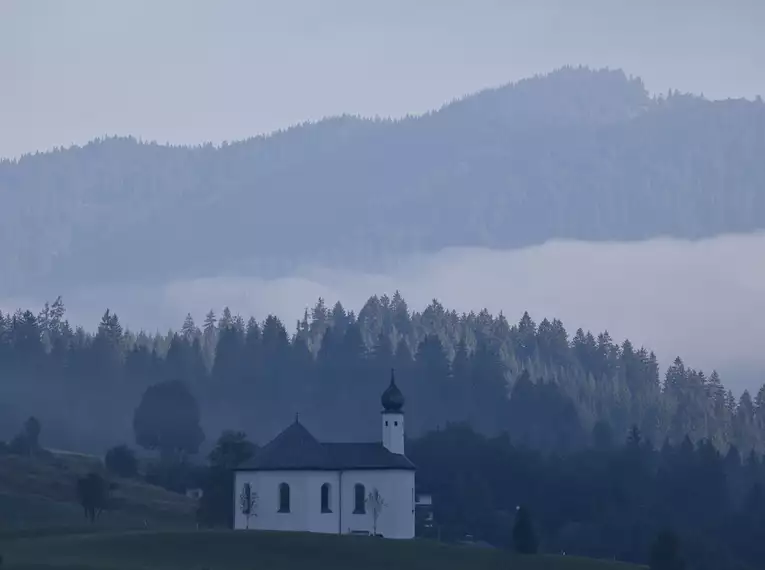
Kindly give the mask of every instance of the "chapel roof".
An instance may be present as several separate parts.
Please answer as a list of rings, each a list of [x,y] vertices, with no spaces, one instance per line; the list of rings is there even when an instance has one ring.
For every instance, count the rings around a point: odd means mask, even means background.
[[[415,470],[414,464],[403,455],[392,453],[379,442],[365,443],[321,443],[297,420],[262,449],[251,459],[239,466],[236,470],[245,471],[305,470],[329,471],[352,470]]]

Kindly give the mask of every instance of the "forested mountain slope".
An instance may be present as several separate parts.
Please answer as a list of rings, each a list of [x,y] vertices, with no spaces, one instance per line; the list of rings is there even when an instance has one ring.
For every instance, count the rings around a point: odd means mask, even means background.
[[[388,255],[456,246],[519,247],[561,237],[588,240],[632,240],[661,235],[695,238],[729,232],[745,232],[765,227],[765,104],[741,100],[714,101],[673,93],[666,97],[650,98],[639,79],[629,79],[621,71],[568,68],[467,97],[430,114],[396,121],[339,117],[224,146],[170,147],[123,138],[107,138],[90,144],[0,163],[0,265],[3,269],[0,292],[11,292],[53,280],[60,284],[120,280],[142,281],[229,272],[282,271],[290,264],[309,261],[339,265],[371,264]]]

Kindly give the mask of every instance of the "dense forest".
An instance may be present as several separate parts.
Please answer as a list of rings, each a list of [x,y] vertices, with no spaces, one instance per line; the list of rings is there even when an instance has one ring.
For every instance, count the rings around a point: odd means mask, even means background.
[[[106,138],[89,144],[0,162],[0,266],[4,268],[0,294],[15,294],[53,282],[58,285],[130,282],[233,273],[280,273],[301,262],[353,266],[384,263],[385,257],[414,251],[427,252],[451,246],[518,247],[557,238],[592,240],[633,240],[666,235],[691,238],[765,228],[765,107],[761,100],[710,101],[702,97],[676,93],[651,97],[641,82],[619,71],[567,68],[463,98],[426,115],[393,120],[338,117],[223,146],[172,147],[125,138]]]
[[[765,466],[760,455],[750,454],[743,457],[735,446],[723,455],[708,442],[695,445],[687,438],[677,444],[666,443],[657,450],[635,428],[623,441],[601,436],[584,449],[562,456],[545,456],[514,443],[506,436],[486,438],[463,426],[453,426],[424,436],[411,444],[407,453],[418,466],[417,483],[433,493],[436,526],[429,534],[451,541],[468,534],[498,546],[510,547],[517,506],[525,507],[531,515],[543,551],[647,563],[657,569],[718,570],[753,570],[761,567],[765,551]],[[680,548],[673,562],[656,563],[657,544],[663,534],[673,535]],[[676,563],[684,559],[685,567]]]
[[[654,354],[627,341],[615,342],[606,331],[596,335],[579,329],[570,335],[559,320],[536,322],[526,313],[516,325],[486,311],[460,315],[435,301],[421,311],[411,311],[398,291],[392,296],[372,296],[356,314],[337,303],[330,308],[322,299],[290,330],[274,316],[246,320],[225,308],[218,316],[211,310],[198,327],[190,314],[178,331],[154,335],[123,330],[117,315],[107,310],[93,335],[68,323],[61,298],[37,312],[23,310],[0,316],[0,436],[12,434],[29,414],[37,416],[47,427],[44,445],[83,450],[103,450],[117,442],[132,441],[132,417],[142,395],[149,386],[168,380],[184,381],[198,400],[208,447],[223,429],[243,430],[257,443],[265,443],[292,420],[296,412],[318,437],[330,440],[379,438],[379,398],[393,367],[407,400],[408,434],[412,438],[454,422],[467,422],[479,433],[490,437],[507,432],[514,441],[545,453],[567,453],[586,447],[595,435],[621,441],[633,425],[653,444],[708,441],[724,453],[732,443],[744,454],[765,449],[765,386],[754,397],[746,391],[737,398],[724,388],[718,373],[693,369],[678,358],[662,374]]]

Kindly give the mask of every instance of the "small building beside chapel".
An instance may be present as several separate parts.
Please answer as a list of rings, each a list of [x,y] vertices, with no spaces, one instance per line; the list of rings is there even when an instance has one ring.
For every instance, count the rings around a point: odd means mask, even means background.
[[[343,534],[373,534],[392,539],[410,539],[415,537],[415,467],[404,453],[404,398],[391,371],[390,384],[382,394],[381,441],[366,443],[320,443],[297,419],[259,452],[256,457],[240,466],[235,473],[234,498],[234,528]]]

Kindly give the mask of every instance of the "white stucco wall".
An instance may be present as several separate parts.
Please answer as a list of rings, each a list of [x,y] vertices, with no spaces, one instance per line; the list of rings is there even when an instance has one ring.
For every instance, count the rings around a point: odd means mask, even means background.
[[[386,504],[378,517],[377,532],[387,538],[404,539],[414,538],[415,527],[414,520],[414,471],[396,470],[382,470],[380,471],[347,471],[342,474],[343,496],[343,514],[342,519],[343,533],[362,530],[373,532],[373,517],[371,509],[367,507],[365,514],[354,514],[354,488],[357,483],[364,484],[367,495],[377,487]]]
[[[377,487],[386,504],[380,513],[377,524],[377,532],[387,538],[407,539],[414,537],[414,471],[398,470],[382,470],[378,471],[350,471],[338,472],[316,471],[286,471],[236,472],[233,501],[235,506],[234,529],[247,529],[247,521],[239,507],[239,499],[244,483],[250,483],[253,492],[258,494],[258,504],[255,513],[249,520],[249,529],[316,532],[327,533],[348,533],[354,531],[364,531],[373,532],[374,524],[372,511],[368,506],[364,514],[354,514],[355,484],[364,484],[366,496]],[[282,482],[290,485],[290,513],[279,513],[279,486]],[[331,484],[330,501],[331,513],[321,513],[321,486],[325,483]],[[342,497],[338,492],[342,483]],[[342,514],[340,505],[342,498]]]
[[[402,413],[382,412],[382,432],[383,436],[382,440],[383,446],[391,452],[402,455],[405,453],[404,444],[405,440],[404,435],[404,416]]]
[[[247,522],[239,507],[239,497],[245,483],[250,483],[252,491],[258,495],[258,505],[255,511],[256,515],[250,517],[249,528],[253,529],[339,533],[338,478],[337,472],[315,471],[264,471],[262,472],[237,472],[235,480],[235,506],[234,529],[247,529]],[[290,513],[279,513],[279,486],[282,482],[290,486]],[[321,486],[325,483],[329,483],[331,487],[330,498],[331,513],[321,513]]]

